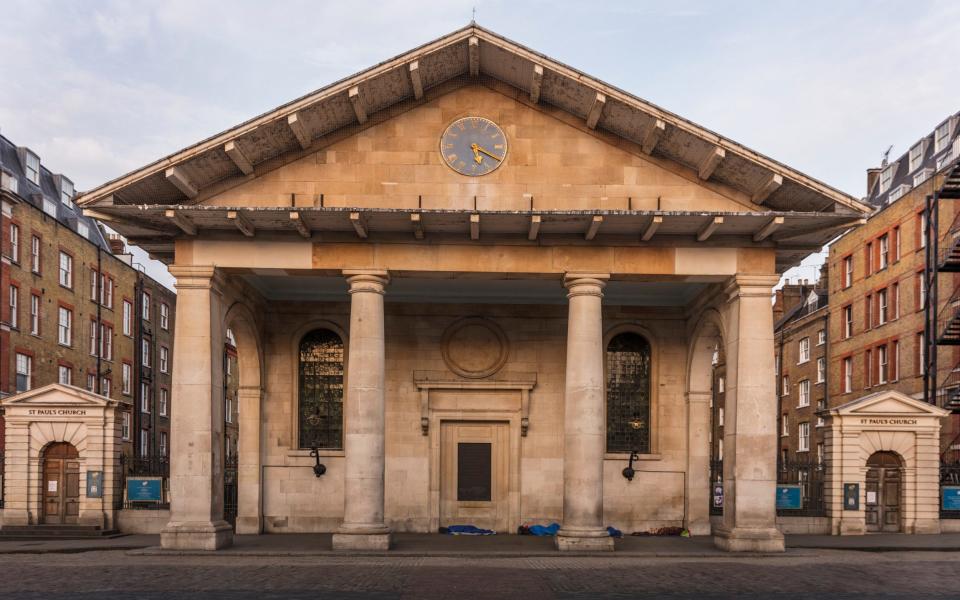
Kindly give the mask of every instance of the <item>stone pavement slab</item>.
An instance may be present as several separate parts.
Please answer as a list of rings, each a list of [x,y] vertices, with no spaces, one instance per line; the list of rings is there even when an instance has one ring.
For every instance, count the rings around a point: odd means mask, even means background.
[[[160,540],[160,535],[129,535],[115,538],[99,538],[63,540],[0,540],[0,554],[35,554],[58,553],[74,553],[95,551],[126,550],[138,549],[158,545]]]
[[[788,548],[824,549],[870,551],[960,551],[960,533],[933,534],[927,535],[912,535],[892,533],[876,533],[856,536],[802,535],[786,535],[785,540]]]

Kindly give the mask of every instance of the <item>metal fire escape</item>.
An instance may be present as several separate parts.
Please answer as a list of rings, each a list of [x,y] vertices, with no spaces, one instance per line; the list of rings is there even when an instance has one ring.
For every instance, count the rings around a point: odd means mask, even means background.
[[[925,322],[924,335],[925,349],[923,357],[924,395],[925,401],[960,413],[960,362],[953,360],[954,352],[942,347],[960,346],[960,287],[956,273],[960,273],[960,210],[956,210],[960,205],[954,205],[954,218],[948,231],[942,239],[939,235],[940,207],[941,201],[960,200],[960,163],[955,152],[951,152],[952,160],[945,169],[943,182],[931,195],[926,196],[924,237],[925,249],[924,292],[923,296]],[[939,300],[941,272],[947,275],[952,285],[949,300],[941,306]],[[938,382],[938,359],[949,360],[950,371],[942,382]],[[943,165],[937,171],[944,171]]]

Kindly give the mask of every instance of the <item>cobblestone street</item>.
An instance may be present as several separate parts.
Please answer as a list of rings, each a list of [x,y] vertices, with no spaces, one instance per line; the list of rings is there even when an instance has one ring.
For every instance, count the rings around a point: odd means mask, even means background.
[[[652,598],[656,597],[737,598],[917,598],[960,598],[957,575],[960,570],[960,554],[925,552],[879,553],[832,551],[793,551],[787,556],[771,558],[649,559],[607,557],[589,558],[511,558],[339,557],[166,557],[130,556],[122,552],[5,556],[0,598],[60,599],[65,598],[217,599],[334,598],[525,598]]]

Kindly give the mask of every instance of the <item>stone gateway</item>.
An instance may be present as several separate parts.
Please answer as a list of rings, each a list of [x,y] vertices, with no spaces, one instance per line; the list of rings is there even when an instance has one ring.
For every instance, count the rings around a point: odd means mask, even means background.
[[[171,520],[161,536],[165,548],[220,548],[229,544],[234,531],[224,519],[224,338],[236,339],[239,405],[236,533],[333,532],[335,548],[388,549],[393,531],[430,532],[453,524],[513,532],[522,524],[561,522],[557,543],[561,550],[613,550],[608,525],[628,532],[683,526],[729,550],[782,551],[783,539],[775,526],[776,445],[771,292],[781,273],[837,233],[860,222],[869,209],[858,201],[776,161],[473,24],[224,132],[91,191],[79,200],[83,207],[171,266],[178,288],[171,452]],[[722,346],[727,362],[722,525],[710,529],[709,449],[712,356]],[[632,456],[633,478],[622,475]]]

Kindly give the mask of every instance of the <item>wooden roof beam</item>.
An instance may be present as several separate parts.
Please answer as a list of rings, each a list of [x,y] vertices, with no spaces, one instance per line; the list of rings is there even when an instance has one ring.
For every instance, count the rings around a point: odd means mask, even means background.
[[[227,219],[233,221],[234,223],[242,234],[248,237],[253,237],[255,234],[255,228],[248,218],[244,214],[237,211],[227,211]]]
[[[602,113],[602,111],[606,101],[606,96],[599,92],[597,92],[592,106],[586,118],[586,126],[590,129],[595,129],[598,123]]]
[[[364,215],[360,212],[351,212],[349,216],[351,224],[359,237],[365,240],[368,236],[368,229]]]
[[[652,153],[665,131],[665,122],[659,119],[654,119],[654,121],[649,129],[645,133],[641,142],[641,148],[644,153],[648,155],[652,154]]]
[[[252,174],[254,169],[251,161],[245,156],[237,145],[235,141],[231,140],[224,145],[224,151],[237,167],[244,175],[248,175]]]
[[[408,67],[408,71],[415,98],[417,100],[421,100],[424,93],[418,60],[413,60]]]
[[[779,227],[783,225],[785,218],[782,216],[778,216],[770,219],[760,230],[756,232],[752,238],[754,242],[761,242],[775,232]]]
[[[752,201],[757,204],[763,204],[769,197],[769,196],[781,186],[783,182],[782,176],[773,172],[770,177],[766,179],[756,191],[752,194]]]
[[[185,195],[191,199],[195,198],[199,192],[195,184],[191,182],[184,172],[181,167],[174,166],[166,169],[165,174],[166,179],[177,188]]]
[[[410,215],[412,227],[413,225],[414,237],[418,240],[424,240],[425,234],[422,222],[422,218],[420,213],[413,213]]]
[[[479,240],[480,234],[480,215],[476,213],[470,214],[470,234],[471,240]]]
[[[533,104],[537,104],[539,101],[541,91],[543,75],[543,67],[538,64],[534,64],[533,69],[530,90],[530,99]]]
[[[479,38],[475,36],[470,37],[468,42],[469,56],[469,70],[470,76],[475,77],[479,75],[480,60],[479,43]]]
[[[716,216],[709,220],[700,230],[697,235],[697,241],[702,242],[706,241],[724,221],[724,217],[720,216]]]
[[[701,161],[698,168],[698,177],[704,181],[708,180],[725,157],[725,150],[719,147],[713,146]]]
[[[302,149],[306,150],[311,144],[311,140],[310,136],[307,132],[299,113],[295,113],[287,116],[287,124],[297,139]]]
[[[311,232],[304,222],[299,212],[295,211],[291,211],[289,214],[289,218],[292,224],[301,237],[307,239],[311,239]]]
[[[184,233],[191,236],[195,236],[197,233],[197,227],[191,220],[179,211],[171,209],[167,209],[165,212],[165,216]]]
[[[534,241],[538,238],[541,225],[542,217],[539,215],[531,215],[530,222],[528,232],[528,240]]]
[[[586,232],[585,233],[585,240],[589,241],[594,239],[600,228],[603,222],[603,216],[596,215],[593,216]]]
[[[363,101],[359,91],[359,86],[354,86],[348,90],[348,97],[352,106],[357,119],[360,124],[367,122],[368,116]]]
[[[641,236],[641,240],[645,242],[650,241],[653,237],[663,221],[663,216],[653,216],[650,222],[645,229]]]

